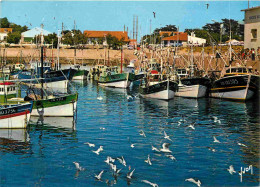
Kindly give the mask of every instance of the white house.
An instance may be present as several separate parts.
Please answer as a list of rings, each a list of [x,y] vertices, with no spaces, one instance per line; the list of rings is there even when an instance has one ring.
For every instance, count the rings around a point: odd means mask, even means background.
[[[12,34],[12,28],[0,28],[0,41],[6,40],[8,33],[11,32]]]
[[[52,33],[50,32],[38,27],[36,27],[32,29],[24,32],[22,33],[21,34],[21,40],[22,44],[24,42],[31,42],[35,36],[41,35],[41,32],[44,36],[48,36],[47,35]]]
[[[192,32],[190,36],[188,34],[188,44],[199,45],[200,46],[206,43],[206,39],[196,37],[194,32]]]

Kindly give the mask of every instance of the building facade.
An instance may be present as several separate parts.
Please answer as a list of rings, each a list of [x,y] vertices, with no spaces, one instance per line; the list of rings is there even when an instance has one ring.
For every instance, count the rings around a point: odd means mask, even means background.
[[[12,33],[12,28],[0,28],[0,41],[3,41],[7,39],[7,37],[8,33]]]
[[[244,46],[245,50],[247,48],[252,49],[253,47],[256,51],[260,45],[260,6],[256,6],[258,7],[254,7],[242,10],[243,11],[245,12],[244,27]]]
[[[88,39],[88,44],[97,44],[101,42],[102,42],[103,45],[107,45],[106,36],[110,35],[115,37],[119,40],[121,40],[121,39],[125,42],[129,42],[128,35],[129,34],[125,31],[95,31],[85,30],[84,33],[85,37],[86,35]]]
[[[27,43],[25,42],[29,43],[33,41],[34,37],[39,35],[43,34],[43,36],[46,36],[52,33],[50,32],[38,27],[36,27],[32,29],[24,32],[22,33],[21,34],[21,43]]]

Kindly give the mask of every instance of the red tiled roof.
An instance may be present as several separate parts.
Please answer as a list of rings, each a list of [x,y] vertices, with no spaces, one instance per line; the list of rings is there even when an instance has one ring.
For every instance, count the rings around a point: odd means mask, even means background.
[[[106,35],[111,34],[113,36],[114,36],[120,40],[120,39],[124,38],[124,41],[129,41],[128,37],[128,33],[125,31],[126,32],[122,31],[95,31],[85,30],[84,33],[88,38],[104,38]]]
[[[188,41],[188,34],[186,33],[180,32],[178,35],[177,32],[175,32],[176,35],[168,37],[163,38],[162,40],[165,41],[179,41],[177,40],[182,41]]]
[[[0,28],[0,33],[5,33],[12,32],[12,29],[14,28]]]
[[[172,31],[161,31],[159,32],[160,36],[161,36],[165,34],[168,34],[169,37],[172,33]]]

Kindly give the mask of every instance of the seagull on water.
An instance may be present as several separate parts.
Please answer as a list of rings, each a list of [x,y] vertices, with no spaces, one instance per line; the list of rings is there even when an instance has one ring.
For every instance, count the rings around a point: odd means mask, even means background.
[[[234,172],[235,174],[236,172],[234,169],[233,165],[231,165],[230,164],[229,169],[227,169],[232,176]]]
[[[195,184],[199,187],[200,187],[201,183],[200,180],[196,181],[192,178],[188,178],[190,179],[186,179],[185,181],[191,182]]]
[[[169,145],[171,144],[167,143],[163,143],[162,145],[162,149],[159,150],[162,152],[169,153],[173,152],[169,150]]]
[[[110,158],[112,157],[107,156],[107,158],[104,162],[108,164],[110,164]]]
[[[143,130],[140,130],[139,133],[140,135],[146,137],[146,136]]]
[[[117,158],[120,163],[125,166],[126,166],[126,160],[125,162],[123,155],[121,160],[121,158]]]
[[[127,178],[130,179],[131,179],[133,174],[135,170],[134,168],[132,171],[127,174]]]
[[[209,150],[213,152],[217,152],[216,151],[214,148],[208,147]]]
[[[166,157],[171,158],[169,159],[177,161],[175,157],[172,155],[166,155]]]
[[[212,116],[214,120],[214,122],[217,122],[218,118],[216,116]]]
[[[77,170],[77,171],[81,171],[86,170],[80,166],[78,162],[72,162],[74,163]]]
[[[114,165],[111,163],[109,164],[111,168],[115,173],[117,169],[116,170],[116,165]]]
[[[152,150],[158,152],[160,152],[160,150],[153,146],[152,145]]]
[[[238,142],[238,145],[242,146],[247,147],[246,145]]]
[[[104,99],[100,96],[96,98],[98,99],[96,100],[100,100],[100,101]]]
[[[101,180],[102,175],[104,171],[103,169],[99,174],[100,175],[96,175],[95,173],[95,177],[97,180]]]
[[[131,144],[130,147],[133,148],[135,148],[133,147],[137,144]]]
[[[149,182],[151,181],[145,180],[140,181],[150,185],[154,187],[158,187],[158,185],[154,183]]]
[[[220,143],[220,141],[215,138],[217,137],[213,136],[213,138],[215,143]]]
[[[187,127],[192,129],[195,130],[194,124],[191,124]]]
[[[170,141],[172,141],[168,135],[167,135],[165,131],[164,132],[164,138]]]
[[[150,158],[149,154],[147,160],[143,161],[149,164],[150,165],[152,165]]]
[[[83,143],[89,146],[90,147],[95,147],[95,144],[94,144],[87,142],[85,143]]]
[[[97,151],[91,151],[97,154],[98,156],[102,150],[103,152],[103,146],[100,146]]]

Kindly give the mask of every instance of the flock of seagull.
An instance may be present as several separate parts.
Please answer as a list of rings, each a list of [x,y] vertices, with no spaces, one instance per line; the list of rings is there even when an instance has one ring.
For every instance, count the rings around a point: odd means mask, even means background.
[[[121,173],[122,168],[119,169],[117,164],[116,166],[116,162],[119,162],[122,166],[126,167],[127,165],[125,160],[123,156],[115,158],[113,158],[109,156],[106,157],[108,158],[104,161],[109,167],[112,172],[113,178],[115,179],[110,181],[107,179],[104,181],[108,184],[107,185],[111,186],[117,183],[117,177],[122,174]],[[151,146],[151,150],[154,152],[160,152],[165,154],[165,156],[174,161],[178,161],[177,160],[172,154],[172,152],[169,147],[171,143],[163,143],[161,148],[157,148],[152,145]],[[131,170],[131,166],[129,165],[128,169],[129,171],[126,175],[127,184],[129,185],[131,184],[131,180],[134,174],[135,170],[136,169]],[[193,183],[199,187],[200,187],[202,183],[201,182],[200,180],[196,180],[192,178],[185,179],[186,182],[190,182]],[[102,170],[99,174],[95,174],[93,177],[98,181],[102,181],[102,176],[105,171],[106,170]],[[83,171],[86,169],[82,167],[81,167],[79,163],[77,162],[73,162],[77,171]],[[140,181],[154,187],[158,187],[158,184],[150,182],[151,181],[146,180],[142,180]],[[103,146],[100,146],[96,151],[92,149],[92,152],[98,155],[103,151]],[[236,172],[231,164],[227,170],[232,176]],[[173,142],[173,141],[170,137],[165,131],[163,131],[164,139],[169,140],[167,141]],[[147,157],[147,159],[143,161],[149,165],[152,165],[151,159],[149,153]],[[146,138],[146,134],[143,130],[139,130],[139,135],[144,137],[145,138]],[[213,118],[215,123],[217,123],[221,124],[221,122],[217,117],[213,116],[211,117]],[[178,122],[178,126],[179,126],[184,122],[186,121],[183,116]],[[87,142],[83,144],[87,144],[90,148],[94,148],[95,144]],[[191,124],[190,123],[187,127],[193,129],[191,130],[195,130],[195,126],[194,128],[195,123]],[[216,143],[221,143],[214,135],[213,138],[213,142]],[[213,152],[217,152],[214,148],[208,147],[209,150]],[[136,144],[132,143],[130,145],[131,148],[134,148]],[[133,99],[133,97],[127,97],[127,101]],[[247,147],[247,146],[241,143],[237,144],[241,146]],[[97,98],[99,100],[103,100],[102,96]]]

